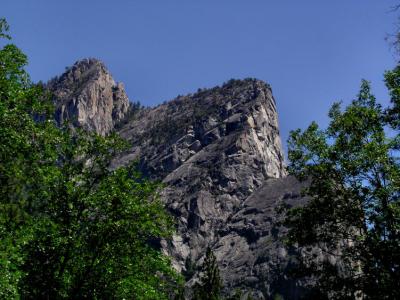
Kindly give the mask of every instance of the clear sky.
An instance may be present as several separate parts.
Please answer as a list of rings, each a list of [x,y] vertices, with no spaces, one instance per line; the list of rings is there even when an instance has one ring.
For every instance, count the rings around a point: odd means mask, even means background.
[[[378,98],[385,102],[387,95],[382,81],[384,70],[392,68],[396,61],[385,39],[386,35],[395,32],[397,17],[390,9],[399,1],[393,0],[180,0],[70,0],[66,1],[44,0],[2,0],[0,16],[7,17],[14,41],[28,55],[30,62],[28,70],[34,81],[45,80],[60,74],[77,60],[86,57],[95,57],[104,61],[117,81],[124,81],[130,100],[140,100],[144,105],[153,105],[202,88],[218,85],[231,78],[257,77],[271,84],[278,108],[282,138],[284,144],[290,129],[303,128],[313,120],[321,124],[327,124],[327,112],[333,101],[342,100],[348,103],[356,94],[362,77],[370,81]]]

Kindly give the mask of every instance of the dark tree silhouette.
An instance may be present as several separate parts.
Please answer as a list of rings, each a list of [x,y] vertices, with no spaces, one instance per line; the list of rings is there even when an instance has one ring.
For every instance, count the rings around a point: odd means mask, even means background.
[[[204,261],[201,267],[201,273],[200,280],[194,287],[194,300],[217,300],[221,299],[220,292],[221,294],[222,284],[216,259],[210,247],[208,247],[206,252],[206,256]]]

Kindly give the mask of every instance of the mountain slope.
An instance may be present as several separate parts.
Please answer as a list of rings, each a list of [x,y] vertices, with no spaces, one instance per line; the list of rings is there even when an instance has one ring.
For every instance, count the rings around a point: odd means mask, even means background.
[[[139,160],[139,167],[144,174],[165,184],[161,197],[177,220],[177,232],[172,241],[162,241],[163,251],[172,257],[175,267],[187,276],[189,287],[196,279],[195,267],[201,264],[207,245],[214,250],[220,267],[226,294],[230,294],[236,288],[252,292],[256,299],[269,298],[278,293],[295,299],[300,291],[292,281],[282,278],[281,272],[290,261],[290,256],[282,246],[280,238],[285,229],[276,226],[275,221],[279,219],[274,207],[284,201],[292,205],[298,205],[304,201],[300,196],[301,185],[292,178],[286,176],[283,154],[279,133],[276,106],[271,89],[266,83],[255,79],[231,80],[220,87],[199,91],[192,95],[182,96],[153,108],[142,109],[137,114],[129,114],[127,98],[120,85],[116,85],[103,65],[95,60],[85,60],[77,63],[58,79],[48,83],[55,96],[58,121],[77,119],[77,125],[104,135],[114,130],[130,142],[130,149],[114,160],[113,167]]]

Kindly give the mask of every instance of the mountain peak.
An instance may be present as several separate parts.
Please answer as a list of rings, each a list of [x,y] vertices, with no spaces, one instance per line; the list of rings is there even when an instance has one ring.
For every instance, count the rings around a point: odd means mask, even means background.
[[[74,126],[80,127],[97,132],[102,135],[106,135],[114,129],[115,125],[121,121],[129,111],[130,104],[122,83],[116,83],[102,61],[94,58],[88,58],[77,61],[73,66],[66,68],[65,72],[59,77],[52,79],[47,85],[48,89],[53,93],[53,100],[56,106],[56,120],[60,124],[67,120],[71,121]]]
[[[142,161],[142,172],[158,179],[170,178],[171,172],[190,161],[201,158],[200,153],[206,154],[212,152],[217,155],[222,154],[221,159],[229,159],[243,166],[249,164],[249,170],[254,167],[251,177],[255,175],[258,179],[249,184],[246,188],[250,190],[258,186],[257,182],[266,178],[280,178],[286,175],[279,133],[276,106],[270,86],[261,80],[253,79],[236,80],[232,79],[220,86],[208,89],[199,89],[196,93],[178,97],[170,101],[142,111],[119,129],[119,133],[133,144],[132,152],[120,160],[136,159],[140,157]]]
[[[75,62],[71,68],[68,69],[71,71],[78,71],[82,73],[87,72],[89,73],[87,74],[95,75],[106,74],[111,76],[109,71],[105,65],[101,60],[94,58],[85,58]]]

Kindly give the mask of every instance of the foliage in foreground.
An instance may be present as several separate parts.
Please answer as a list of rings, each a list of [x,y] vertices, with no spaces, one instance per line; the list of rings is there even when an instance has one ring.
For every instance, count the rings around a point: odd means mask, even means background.
[[[334,104],[329,113],[330,123],[326,130],[320,129],[316,123],[312,123],[305,131],[298,130],[291,132],[289,140],[289,172],[301,180],[309,180],[310,184],[303,193],[311,199],[306,206],[290,209],[287,214],[285,224],[289,227],[288,244],[304,247],[299,257],[298,276],[311,276],[318,283],[314,289],[319,298],[340,299],[353,299],[357,296],[367,299],[400,299],[400,175],[399,156],[400,138],[399,134],[400,98],[400,66],[394,70],[385,74],[386,81],[392,100],[392,106],[387,109],[382,108],[371,93],[369,83],[363,80],[359,96],[343,110],[339,103]]]
[[[142,178],[133,167],[110,170],[109,163],[114,155],[125,148],[125,143],[116,136],[105,138],[78,130],[60,129],[55,126],[52,115],[52,105],[41,88],[32,84],[24,68],[28,59],[15,45],[7,44],[0,51],[0,299],[22,298],[31,299],[88,298],[167,299],[175,293],[180,279],[174,272],[168,260],[153,245],[156,239],[169,237],[172,232],[172,220],[158,200],[156,193],[157,185]],[[0,19],[0,38],[10,38],[6,34],[8,27],[5,19]]]

